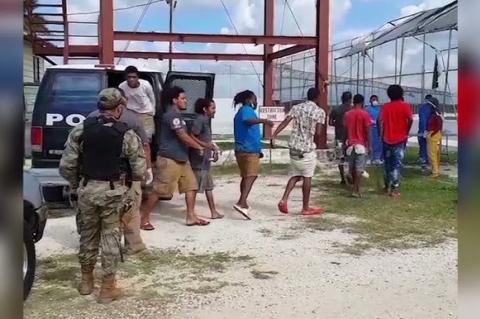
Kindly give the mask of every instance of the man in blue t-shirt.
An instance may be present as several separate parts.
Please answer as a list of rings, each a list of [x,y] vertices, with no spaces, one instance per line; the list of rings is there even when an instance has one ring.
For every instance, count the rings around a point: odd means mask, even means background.
[[[247,202],[248,196],[259,173],[260,167],[260,159],[262,155],[261,150],[261,138],[260,125],[263,124],[272,127],[273,121],[258,118],[255,111],[257,107],[257,99],[255,95],[252,91],[247,90],[237,94],[234,99],[234,105],[242,105],[235,116],[234,120],[235,154],[242,178],[241,185],[241,194],[238,202],[234,205],[234,209],[244,216],[245,218],[250,219],[249,214],[250,209]]]

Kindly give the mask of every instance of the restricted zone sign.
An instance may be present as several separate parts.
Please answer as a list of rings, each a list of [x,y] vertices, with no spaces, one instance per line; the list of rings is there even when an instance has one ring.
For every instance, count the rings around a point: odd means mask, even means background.
[[[264,138],[267,139],[271,139],[272,136],[274,131],[285,118],[285,108],[282,106],[261,106],[259,109],[259,114],[261,119],[267,119],[273,121],[275,124],[273,128],[271,129],[265,127],[264,134]]]

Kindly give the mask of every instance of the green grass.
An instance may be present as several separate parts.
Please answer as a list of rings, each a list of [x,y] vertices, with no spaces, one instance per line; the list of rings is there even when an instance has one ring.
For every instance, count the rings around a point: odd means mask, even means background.
[[[457,204],[457,185],[455,180],[445,177],[436,180],[422,175],[419,169],[405,169],[401,187],[402,195],[400,199],[392,199],[382,192],[383,180],[383,171],[379,168],[370,168],[370,178],[363,187],[364,197],[359,199],[349,197],[350,190],[339,185],[336,181],[320,179],[319,186],[323,194],[318,203],[327,207],[326,217],[306,220],[303,226],[313,231],[327,231],[335,229],[343,229],[358,236],[358,240],[353,245],[345,246],[344,251],[348,253],[359,254],[370,248],[383,249],[397,249],[433,246],[443,242],[447,239],[457,237],[457,222],[456,218]]]
[[[410,165],[418,165],[418,158],[419,148],[417,147],[407,147],[407,150],[405,156],[405,164]],[[442,154],[441,159],[441,163],[444,164],[456,165],[458,162],[458,155],[457,151],[449,151],[448,157],[446,154]]]
[[[235,146],[235,144],[232,140],[231,142],[216,142],[217,146],[223,151],[233,150]],[[262,148],[265,149],[270,149],[271,147],[270,142],[268,141],[263,141],[262,144]],[[286,148],[278,145],[275,145],[276,150],[277,149],[279,149]],[[280,138],[279,138],[279,140],[285,140]]]
[[[261,175],[272,175],[285,174],[288,172],[289,166],[288,164],[263,164],[261,168]],[[214,176],[237,175],[239,174],[239,170],[236,164],[228,165],[216,166],[212,167],[212,173]]]

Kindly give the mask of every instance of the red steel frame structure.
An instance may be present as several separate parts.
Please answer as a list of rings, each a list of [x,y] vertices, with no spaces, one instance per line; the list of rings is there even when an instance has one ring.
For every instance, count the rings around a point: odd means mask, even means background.
[[[232,35],[147,32],[122,32],[114,30],[114,11],[113,0],[101,0],[98,27],[98,45],[69,45],[68,21],[67,17],[66,0],[61,0],[61,4],[57,5],[62,11],[63,37],[64,47],[57,47],[47,42],[52,38],[43,37],[35,39],[33,49],[35,55],[47,57],[52,56],[64,56],[64,63],[68,63],[69,57],[84,57],[99,58],[100,64],[113,65],[115,57],[132,58],[177,59],[203,60],[254,61],[264,61],[263,74],[263,105],[274,105],[273,97],[274,75],[273,63],[277,59],[312,49],[316,51],[315,72],[316,86],[321,92],[320,103],[328,112],[326,82],[328,78],[330,27],[330,0],[316,0],[316,36],[283,36],[275,35],[274,24],[275,0],[265,0],[264,19],[264,35]],[[256,44],[264,46],[264,54],[187,53],[116,51],[114,45],[114,40],[137,41],[179,42]],[[326,125],[325,130],[319,143],[322,148],[326,148]],[[293,45],[285,49],[274,52],[274,45]],[[38,7],[51,6],[39,4]]]

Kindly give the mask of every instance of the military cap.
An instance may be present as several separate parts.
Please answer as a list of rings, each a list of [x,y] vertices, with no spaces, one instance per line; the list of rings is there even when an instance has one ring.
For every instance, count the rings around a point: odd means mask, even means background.
[[[118,105],[122,103],[123,99],[123,97],[121,93],[118,89],[114,88],[106,88],[101,91],[98,96],[98,101],[97,105],[99,109],[104,110],[108,110],[115,109]]]

